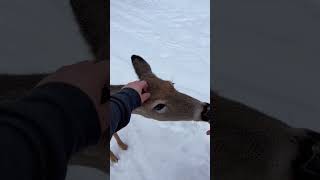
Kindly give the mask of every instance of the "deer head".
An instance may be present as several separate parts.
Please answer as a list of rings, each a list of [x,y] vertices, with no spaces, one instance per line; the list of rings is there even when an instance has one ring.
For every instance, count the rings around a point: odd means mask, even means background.
[[[199,121],[208,121],[209,119],[205,115],[209,110],[209,104],[200,101],[176,90],[173,83],[169,81],[163,80],[156,76],[152,71],[150,65],[141,57],[134,54],[131,58],[133,66],[137,75],[139,79],[147,81],[148,85],[148,90],[151,94],[151,97],[141,106],[133,111],[133,113],[141,115],[145,117],[155,119],[161,121],[188,121],[192,120]]]

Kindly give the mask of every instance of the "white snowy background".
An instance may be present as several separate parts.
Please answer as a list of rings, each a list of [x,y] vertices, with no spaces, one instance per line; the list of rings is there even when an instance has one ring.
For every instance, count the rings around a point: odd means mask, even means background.
[[[210,19],[209,0],[194,1],[188,0],[141,0],[137,1],[127,0],[111,0],[111,84],[123,84],[138,79],[131,64],[130,55],[135,54],[142,56],[150,65],[154,73],[160,78],[173,81],[177,90],[187,94],[202,101],[209,102],[210,78],[210,32],[209,25]],[[110,180],[132,179],[137,180],[209,180],[210,168],[210,139],[205,133],[209,127],[208,123],[197,122],[161,122],[145,118],[139,115],[133,115],[130,124],[119,132],[119,136],[129,147],[127,151],[121,150],[113,138],[110,144],[111,149],[120,160],[115,164],[111,163],[110,172]]]

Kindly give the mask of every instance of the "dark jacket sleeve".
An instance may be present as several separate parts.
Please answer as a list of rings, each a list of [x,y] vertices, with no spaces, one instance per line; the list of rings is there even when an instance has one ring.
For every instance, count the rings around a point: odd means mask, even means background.
[[[61,180],[65,178],[67,166],[69,160],[72,153],[78,151],[83,148],[97,143],[101,134],[98,116],[93,103],[88,96],[79,89],[70,85],[59,83],[50,83],[32,90],[31,94],[15,101],[1,102],[0,105],[0,179],[15,180],[31,180],[44,179]]]
[[[132,111],[141,105],[141,100],[140,95],[133,89],[129,88],[125,88],[110,97],[111,110],[110,135],[110,140],[114,133],[118,131],[124,127],[129,123]]]

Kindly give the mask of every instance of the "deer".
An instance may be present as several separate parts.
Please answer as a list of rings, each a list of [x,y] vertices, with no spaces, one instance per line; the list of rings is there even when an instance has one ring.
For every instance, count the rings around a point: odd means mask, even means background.
[[[210,107],[209,103],[202,102],[190,96],[180,92],[175,89],[174,85],[171,81],[163,80],[158,77],[153,73],[149,64],[141,57],[134,54],[131,58],[132,64],[137,75],[140,80],[145,80],[148,84],[148,88],[151,94],[152,94],[149,100],[140,107],[139,107],[133,111],[133,114],[138,114],[148,118],[154,119],[160,121],[209,121],[209,117],[205,115],[210,111]],[[127,149],[127,145],[123,143],[117,133],[115,133],[114,137],[121,149],[125,150]],[[115,93],[121,89],[125,85],[111,85],[111,95]],[[114,163],[118,160],[116,156],[110,150],[110,158]]]

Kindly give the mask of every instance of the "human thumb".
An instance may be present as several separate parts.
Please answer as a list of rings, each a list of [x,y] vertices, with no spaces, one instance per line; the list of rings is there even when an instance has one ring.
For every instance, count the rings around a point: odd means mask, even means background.
[[[141,100],[143,104],[147,99],[149,99],[151,95],[150,93],[144,93],[142,94],[141,95]]]

